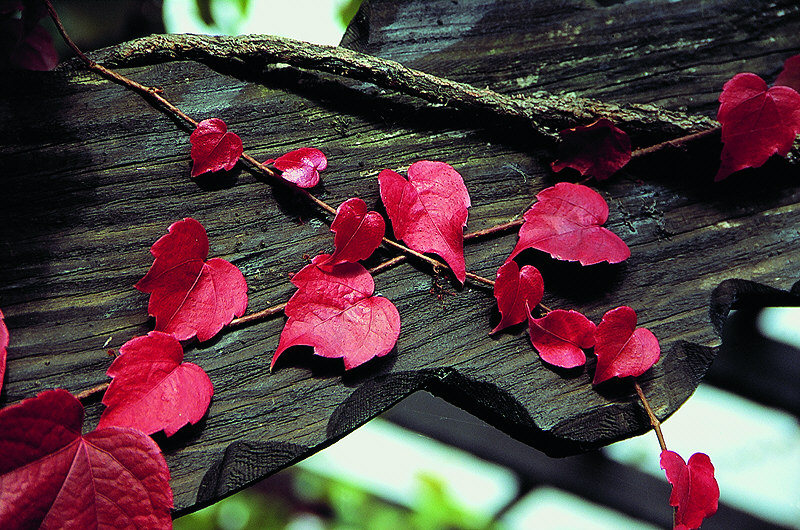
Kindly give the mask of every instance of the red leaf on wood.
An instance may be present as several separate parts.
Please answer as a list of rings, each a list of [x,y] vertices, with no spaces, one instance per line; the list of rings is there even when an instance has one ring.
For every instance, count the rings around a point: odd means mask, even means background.
[[[559,159],[550,165],[556,173],[567,167],[577,170],[581,175],[594,177],[598,180],[605,180],[627,164],[631,157],[631,141],[626,133],[613,125],[610,120],[602,118],[587,126],[581,126],[560,131],[561,142],[559,148]]]
[[[411,249],[424,253],[429,252],[436,253],[444,259],[453,271],[457,279],[463,284],[466,276],[463,248],[463,229],[467,221],[470,199],[461,175],[451,166],[443,162],[427,161],[417,161],[408,168],[408,181],[396,172],[386,169],[379,174],[380,194],[392,224],[395,237],[404,241]]]
[[[296,345],[312,346],[316,355],[331,358],[343,357],[345,369],[351,369],[377,356],[385,356],[396,344],[400,330],[400,318],[396,307],[385,297],[373,296],[374,282],[368,271],[359,263],[344,263],[333,267],[329,270],[322,269],[317,265],[328,259],[327,254],[313,258],[312,263],[293,276],[291,281],[298,289],[287,303],[285,310],[288,319],[282,332],[278,347],[272,359],[271,368],[286,349]]]
[[[50,34],[45,28],[38,24],[27,27],[24,20],[15,19],[0,21],[0,34],[7,36],[4,48],[2,52],[11,67],[15,68],[38,71],[47,71],[52,70],[57,66],[59,59]]]
[[[512,259],[526,248],[533,248],[546,252],[556,259],[571,261],[578,261],[583,265],[590,265],[605,261],[616,263],[623,261],[630,256],[630,251],[626,244],[611,231],[601,226],[608,218],[608,205],[599,193],[583,185],[567,183],[559,183],[542,191],[537,196],[538,201],[525,213],[523,225],[520,229],[518,242],[508,259]]]
[[[7,358],[7,349],[9,342],[9,333],[4,320],[4,315],[0,309],[0,390],[2,390]]]
[[[234,133],[227,131],[227,126],[223,120],[216,118],[202,120],[190,135],[191,151],[191,156],[193,163],[191,178],[207,172],[213,172],[221,170],[231,170],[236,164],[243,151],[242,139]]]
[[[155,330],[172,334],[179,340],[186,340],[196,335],[199,341],[209,340],[235,317],[242,316],[247,306],[247,284],[241,272],[232,264],[220,258],[205,261],[208,254],[208,240],[204,226],[190,217],[171,225],[168,233],[155,242],[150,251],[155,259],[149,271],[135,286],[140,291],[151,293],[148,308],[149,314],[156,319]]]
[[[351,198],[340,205],[330,230],[335,233],[334,243],[335,251],[321,266],[330,266],[347,262],[355,262],[368,258],[381,243],[385,232],[385,223],[383,217],[375,211],[368,211],[366,203],[361,198]]]
[[[739,73],[726,83],[719,98],[720,106],[717,117],[722,126],[721,138],[724,145],[721,155],[721,165],[714,181],[720,181],[734,172],[745,168],[762,166],[773,153],[785,157],[790,150],[795,138],[800,132],[800,93],[787,86],[774,86],[769,89],[763,79],[753,73]]]
[[[282,172],[280,177],[302,188],[310,188],[316,186],[320,180],[320,176],[319,172],[327,168],[327,160],[323,152],[315,148],[303,147],[285,154],[276,159],[270,159],[264,162],[265,165],[271,164]]]
[[[658,361],[660,354],[660,347],[657,339],[651,331],[645,328],[636,328],[637,318],[635,311],[626,305],[606,312],[595,332],[595,351],[598,361],[593,381],[595,385],[613,377],[639,376],[647,370]]]
[[[528,317],[530,308],[536,307],[542,300],[544,289],[543,279],[537,268],[525,264],[521,269],[514,260],[509,260],[498,269],[494,289],[494,293],[501,316],[500,322],[489,334],[493,334],[505,328],[525,321]]]
[[[183,349],[179,341],[172,335],[154,331],[145,336],[133,338],[122,346],[117,357],[106,372],[113,380],[102,398],[106,407],[99,421],[98,428],[114,426],[135,428],[149,435],[164,429],[166,436],[171,436],[187,423],[195,424],[206,414],[213,392],[212,383],[203,369],[195,364],[183,362]]]
[[[63,390],[51,390],[0,411],[0,528],[171,528],[172,491],[169,486],[169,470],[157,444],[148,436],[135,429],[116,427],[102,428],[82,436],[83,407],[75,397]]]
[[[781,86],[788,86],[796,91],[800,92],[800,54],[788,58],[785,62],[783,69],[777,78],[774,84]]]
[[[695,529],[700,527],[704,518],[709,517],[717,511],[720,492],[717,481],[714,476],[714,468],[708,456],[703,453],[696,453],[690,457],[688,465],[676,452],[666,450],[661,453],[660,462],[661,468],[665,470],[667,480],[673,487],[669,501],[670,505],[676,507],[675,524],[675,529]]]
[[[596,325],[578,311],[554,310],[549,312],[542,318],[529,318],[529,330],[531,342],[543,360],[549,364],[565,368],[571,368],[582,366],[586,361],[584,350],[595,345],[595,333]]]

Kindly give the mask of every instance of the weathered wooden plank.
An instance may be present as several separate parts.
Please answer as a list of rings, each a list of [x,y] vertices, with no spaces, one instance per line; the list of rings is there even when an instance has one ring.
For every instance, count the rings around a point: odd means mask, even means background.
[[[181,125],[128,91],[83,71],[44,74],[13,73],[0,89],[0,137],[4,198],[0,214],[0,303],[11,331],[8,371],[0,404],[7,404],[57,386],[76,392],[106,381],[107,350],[148,331],[147,296],[131,288],[150,266],[149,247],[172,222],[189,215],[208,227],[212,254],[236,263],[248,279],[252,311],[287,300],[293,290],[286,275],[306,264],[302,254],[314,255],[332,248],[326,218],[279,187],[271,187],[240,168],[227,175],[189,179],[188,135]],[[217,390],[207,418],[170,439],[160,439],[172,473],[178,514],[212,501],[330,443],[417,389],[425,388],[473,412],[521,440],[552,454],[570,454],[647,430],[647,420],[629,386],[609,384],[596,391],[589,384],[594,366],[572,372],[552,371],[537,359],[522,329],[487,337],[498,316],[489,290],[468,284],[463,290],[431,278],[423,265],[410,263],[377,276],[377,291],[395,301],[404,320],[397,352],[344,374],[338,361],[320,360],[303,351],[286,355],[271,375],[267,369],[284,321],[279,318],[224,332],[216,339],[187,347],[187,359],[206,368]],[[654,102],[709,113],[723,81],[744,68],[769,78],[797,48],[800,11],[793,2],[637,2],[605,8],[578,1],[386,1],[367,2],[346,40],[347,45],[441,75],[511,94],[542,88],[628,102]],[[712,185],[716,152],[711,141],[686,153],[670,153],[635,163],[622,175],[598,186],[613,207],[609,224],[634,251],[625,265],[582,268],[532,253],[526,258],[543,271],[547,306],[580,309],[595,321],[616,305],[629,304],[662,341],[665,357],[641,382],[661,418],[671,414],[693,391],[716,350],[703,348],[719,341],[707,315],[710,291],[725,278],[742,277],[786,290],[797,277],[800,186],[796,169],[780,161]],[[462,172],[472,197],[469,230],[485,228],[521,213],[539,191],[556,180],[550,171],[551,147],[522,125],[429,105],[364,85],[285,68],[258,72],[224,69],[222,73],[190,61],[123,69],[125,74],[145,84],[161,86],[168,97],[192,117],[222,117],[260,160],[306,144],[322,148],[331,160],[319,196],[335,206],[354,194],[378,206],[377,173],[384,167],[399,168],[421,158],[445,160]],[[467,245],[467,268],[490,278],[512,249],[515,235]],[[96,402],[87,408],[87,430],[95,425],[103,406]],[[436,296],[439,282],[455,295]]]

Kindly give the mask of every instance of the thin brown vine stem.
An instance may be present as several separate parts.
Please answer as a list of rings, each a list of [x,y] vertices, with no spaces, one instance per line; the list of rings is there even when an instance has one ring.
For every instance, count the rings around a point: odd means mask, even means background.
[[[667,447],[661,429],[661,424],[650,406],[648,401],[645,396],[643,391],[637,380],[634,377],[633,381],[634,387],[639,398],[642,403],[649,418],[650,423],[654,430],[658,439],[658,441],[662,451],[666,451]]]
[[[631,159],[651,154],[659,151],[668,147],[675,148],[680,148],[693,141],[718,133],[722,129],[719,127],[716,127],[697,132],[666,141],[644,148],[637,149],[631,152]]]
[[[85,401],[97,394],[105,391],[109,386],[111,382],[106,382],[80,392],[74,395],[77,399],[81,401]]]

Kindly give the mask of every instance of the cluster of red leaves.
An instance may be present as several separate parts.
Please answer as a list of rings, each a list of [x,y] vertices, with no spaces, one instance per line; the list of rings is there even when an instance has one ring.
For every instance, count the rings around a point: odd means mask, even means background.
[[[34,2],[24,2],[20,0],[1,0],[0,6],[0,70],[10,68],[43,71],[55,69],[59,59],[49,32],[40,24],[40,20],[47,15],[47,9],[43,4]]]
[[[49,391],[0,411],[0,527],[87,528],[99,526],[149,528],[171,528],[172,493],[169,487],[169,470],[157,444],[147,435],[162,431],[169,437],[186,425],[196,423],[205,415],[213,395],[213,386],[207,374],[197,365],[183,361],[182,339],[208,340],[246,310],[247,285],[239,269],[219,257],[207,261],[208,238],[201,224],[190,218],[177,222],[150,248],[155,262],[136,287],[151,294],[148,312],[156,319],[156,331],[130,340],[121,347],[118,356],[106,372],[113,379],[102,400],[106,407],[95,430],[82,436],[83,408],[77,399],[64,390]],[[0,312],[0,383],[4,372],[8,334]]]
[[[0,528],[171,528],[172,491],[169,487],[169,470],[158,446],[149,436],[136,429],[114,426],[99,428],[85,435],[81,434],[83,422],[83,406],[75,397],[63,390],[51,390],[0,411]]]
[[[719,98],[720,105],[717,118],[721,125],[723,146],[720,167],[715,177],[715,181],[723,180],[736,171],[752,167],[760,167],[774,154],[785,157],[789,152],[800,130],[800,54],[786,59],[783,69],[771,88],[757,74],[747,73],[737,74],[725,84]],[[560,131],[559,159],[551,164],[554,171],[558,172],[567,167],[575,169],[583,176],[604,180],[626,165],[631,158],[631,143],[627,134],[613,125],[609,120],[602,118],[587,126],[580,126]]]

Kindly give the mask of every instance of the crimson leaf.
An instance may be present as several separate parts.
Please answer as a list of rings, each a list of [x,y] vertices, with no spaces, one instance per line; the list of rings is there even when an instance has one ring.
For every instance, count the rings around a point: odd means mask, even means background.
[[[195,364],[183,362],[183,349],[180,343],[174,336],[153,330],[146,336],[133,338],[120,348],[119,355],[106,372],[113,379],[102,400],[106,407],[99,421],[98,428],[111,426],[132,427],[149,434],[164,430],[166,436],[171,436],[187,423],[195,424],[206,414],[213,392],[213,385],[204,370]]]
[[[493,334],[505,328],[525,321],[529,313],[529,308],[535,307],[541,302],[544,291],[543,279],[538,269],[530,265],[524,265],[521,269],[514,260],[509,260],[498,269],[494,290],[494,295],[497,301],[498,309],[501,314],[501,319],[498,324],[489,334]]]
[[[657,339],[651,331],[645,328],[636,328],[637,318],[635,311],[626,305],[606,312],[596,330],[595,335],[595,353],[598,359],[593,384],[598,384],[612,377],[640,376],[659,360],[660,353],[660,347]]]
[[[98,429],[85,435],[81,434],[84,412],[79,400],[64,390],[51,390],[0,411],[0,528],[171,528],[172,491],[169,486],[169,470],[157,444],[142,432],[131,428],[113,427]]]
[[[694,453],[686,464],[681,456],[672,451],[665,450],[661,452],[660,461],[661,468],[665,470],[667,479],[673,487],[669,501],[671,506],[676,507],[675,520],[675,529],[695,529],[700,527],[704,518],[709,517],[717,511],[720,492],[717,481],[714,476],[714,468],[708,456],[703,453]]]
[[[585,186],[561,182],[540,192],[537,196],[538,201],[525,213],[523,225],[520,229],[518,242],[508,259],[512,259],[525,249],[532,248],[548,252],[553,258],[569,261],[578,261],[583,265],[590,265],[605,261],[616,263],[623,261],[630,256],[630,251],[626,244],[616,235],[602,226],[607,220],[609,210],[606,202],[599,193]]]
[[[193,163],[191,178],[207,172],[215,172],[223,169],[230,170],[235,166],[243,151],[242,139],[234,133],[227,131],[227,126],[223,120],[216,118],[202,120],[190,135],[191,151],[191,156]]]
[[[753,73],[739,73],[726,83],[719,98],[720,105],[717,117],[722,126],[721,140],[724,144],[721,156],[721,164],[714,181],[720,181],[734,172],[745,168],[762,166],[773,153],[786,157],[792,146],[795,138],[800,132],[800,93],[787,86],[774,86],[769,89],[763,79]]]
[[[199,341],[209,340],[235,317],[243,315],[247,305],[247,284],[241,272],[232,264],[220,258],[205,261],[208,254],[208,240],[204,226],[190,217],[170,225],[168,233],[155,242],[150,251],[155,259],[148,272],[135,286],[140,291],[151,293],[148,308],[149,314],[156,319],[155,330],[173,334],[179,340],[186,340],[196,335]]]
[[[347,262],[355,262],[368,258],[380,244],[385,233],[385,223],[383,217],[377,212],[368,210],[365,202],[359,198],[351,198],[340,205],[335,218],[330,228],[335,234],[334,242],[335,250],[325,263],[320,263],[320,266],[329,266]]]
[[[543,318],[529,318],[529,330],[531,342],[543,361],[555,366],[570,368],[581,366],[587,361],[583,350],[595,345],[595,324],[578,311],[554,310],[548,312]]]
[[[2,390],[7,358],[7,349],[9,342],[9,333],[4,320],[4,315],[0,309],[0,390]]]
[[[466,274],[463,247],[463,228],[466,224],[470,199],[461,175],[451,165],[441,162],[423,160],[413,163],[408,170],[408,181],[397,173],[388,169],[383,170],[379,175],[380,194],[391,222],[395,237],[404,241],[412,249],[422,253],[431,252],[438,254],[445,260],[461,283],[465,282]]]
[[[282,332],[278,347],[272,359],[271,368],[286,349],[296,345],[313,346],[315,354],[330,358],[343,358],[345,369],[351,369],[377,356],[384,356],[394,347],[400,332],[400,318],[396,307],[385,297],[373,296],[374,282],[368,271],[359,263],[346,263],[323,269],[317,265],[328,260],[328,255],[321,255],[314,258],[311,263],[293,276],[291,281],[298,289],[287,303],[285,310],[288,319]]]
[[[319,172],[327,168],[327,160],[323,152],[315,148],[303,147],[285,154],[276,159],[265,160],[264,164],[271,164],[282,172],[280,177],[302,188],[310,188],[318,184],[320,177]]]
[[[774,84],[777,85],[788,86],[796,91],[800,92],[800,54],[790,57],[785,61],[783,69],[776,79]]]
[[[559,147],[559,159],[551,164],[552,170],[559,172],[564,168],[569,167],[579,171],[581,175],[595,177],[598,181],[606,179],[615,173],[629,162],[631,157],[631,141],[626,133],[613,125],[610,120],[602,118],[587,126],[581,126],[560,131],[561,143]]]

